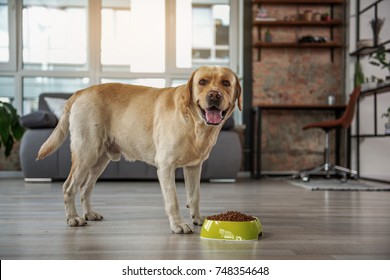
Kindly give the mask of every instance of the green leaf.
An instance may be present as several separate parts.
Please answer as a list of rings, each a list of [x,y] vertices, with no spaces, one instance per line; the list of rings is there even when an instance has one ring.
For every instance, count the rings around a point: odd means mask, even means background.
[[[380,64],[376,62],[372,61],[369,62],[369,63],[376,66],[380,66]]]
[[[20,124],[17,118],[11,128],[12,133],[14,138],[18,141],[21,139],[25,131],[23,127]]]
[[[6,147],[4,153],[7,158],[10,154],[14,144],[14,140],[20,140],[24,132],[24,128],[21,127],[19,121],[19,117],[15,108],[10,103],[0,102],[0,147],[2,146]]]
[[[11,120],[18,118],[16,109],[10,104],[8,103],[4,103],[4,102],[2,103],[3,105],[9,113]]]
[[[4,106],[0,106],[0,139],[3,143],[5,146],[9,136],[10,127],[11,123],[11,120],[7,111]]]
[[[7,158],[11,153],[14,142],[13,138],[11,137],[10,136],[5,144],[5,153],[4,153]]]
[[[360,85],[363,84],[365,79],[364,74],[362,71],[361,66],[359,62],[356,62],[355,66],[355,70],[354,83],[355,87]]]

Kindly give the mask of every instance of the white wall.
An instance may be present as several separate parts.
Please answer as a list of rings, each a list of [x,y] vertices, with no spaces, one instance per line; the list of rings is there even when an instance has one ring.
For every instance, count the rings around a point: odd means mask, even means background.
[[[388,180],[390,181],[390,136],[383,138],[366,138],[361,140],[360,147],[360,176]],[[346,65],[346,93],[352,92],[353,86],[356,58],[348,55],[350,53],[356,49],[356,0],[349,1],[349,18],[347,18],[349,27],[347,37],[347,43],[349,42],[347,48]],[[360,100],[360,133],[373,133],[374,129],[374,124],[373,97],[371,96]],[[378,17],[385,18],[385,22],[380,34],[380,40],[385,41],[390,40],[390,1],[385,0],[379,4]],[[385,118],[381,118],[382,113],[385,112],[390,105],[390,90],[389,92],[378,95],[377,103],[378,113],[376,117],[378,124],[378,133],[383,135],[384,131]],[[373,75],[379,78],[384,78],[390,75],[388,70],[377,67],[369,64],[369,57],[365,56],[360,59],[363,72],[365,76],[369,76]],[[374,9],[360,16],[360,39],[368,39],[372,38],[372,31],[369,22],[374,16]],[[356,169],[356,139],[352,138],[352,167]],[[361,0],[360,10],[368,6],[374,0]],[[355,122],[352,126],[352,134],[355,134]],[[390,53],[386,56],[390,60]],[[390,48],[390,44],[386,46]]]

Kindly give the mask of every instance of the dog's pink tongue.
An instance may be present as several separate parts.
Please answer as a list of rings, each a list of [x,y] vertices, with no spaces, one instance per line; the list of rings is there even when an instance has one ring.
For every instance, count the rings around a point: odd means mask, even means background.
[[[206,118],[208,122],[208,123],[213,124],[219,124],[222,120],[222,111],[215,109],[207,109],[206,112]]]

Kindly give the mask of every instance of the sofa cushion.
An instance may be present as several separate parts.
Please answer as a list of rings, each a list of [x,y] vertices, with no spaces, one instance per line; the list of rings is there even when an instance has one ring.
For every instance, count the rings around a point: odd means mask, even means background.
[[[20,125],[26,128],[54,128],[57,124],[57,120],[56,116],[52,113],[47,111],[36,111],[31,113],[20,118]]]

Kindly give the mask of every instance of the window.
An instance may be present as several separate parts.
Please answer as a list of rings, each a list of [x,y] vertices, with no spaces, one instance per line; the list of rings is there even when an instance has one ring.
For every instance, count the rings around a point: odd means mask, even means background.
[[[167,87],[185,84],[194,69],[205,64],[215,64],[229,66],[236,72],[238,68],[239,12],[242,1],[235,0],[67,0],[0,0],[0,99],[14,102],[21,116],[37,109],[39,95],[44,92],[70,93],[94,84],[105,82],[118,82],[138,84],[156,87]]]
[[[133,0],[131,1],[103,1],[101,13],[102,18],[101,25],[102,36],[101,37],[101,61],[103,70],[114,70],[146,73],[151,72],[165,72],[165,0]]]
[[[230,60],[229,55],[230,12],[230,1],[226,0],[212,1],[182,0],[184,1],[176,1],[176,55],[177,67],[182,68],[186,68],[203,64],[216,64],[229,65]]]
[[[166,82],[165,79],[155,79],[149,78],[129,79],[117,79],[113,78],[107,79],[108,78],[103,78],[101,82],[104,83],[123,83],[127,84],[140,85],[154,87],[161,88],[165,87]]]
[[[1,88],[0,95],[0,101],[11,103],[13,103],[14,99],[14,79],[13,77],[9,77],[4,76],[0,77],[0,90]]]
[[[80,89],[87,87],[89,83],[89,78],[64,78],[42,77],[27,77],[23,79],[23,113],[27,114],[38,109],[38,98],[41,93],[72,93]]]
[[[15,71],[16,69],[16,15],[15,0],[0,0],[0,71]],[[13,5],[9,5],[8,2],[14,3]]]
[[[3,0],[0,0],[0,63],[9,62],[9,33],[8,14],[8,10],[7,1]]]
[[[87,66],[87,0],[77,1],[66,0],[58,1],[42,1],[25,0],[23,3],[23,68],[28,69],[51,70],[67,69],[76,70],[85,70]]]

